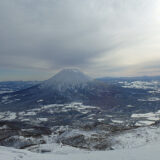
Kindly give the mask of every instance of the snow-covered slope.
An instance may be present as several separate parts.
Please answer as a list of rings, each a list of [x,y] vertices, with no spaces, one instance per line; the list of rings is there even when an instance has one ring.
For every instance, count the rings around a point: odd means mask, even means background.
[[[115,137],[118,143],[119,140],[119,144],[114,147],[115,150],[97,151],[89,151],[80,149],[65,145],[59,144],[52,142],[53,143],[43,144],[39,145],[39,149],[44,153],[34,153],[26,150],[22,150],[4,147],[0,146],[0,160],[76,160],[98,160],[96,159],[105,160],[155,160],[159,160],[160,142],[159,133],[160,127],[158,126],[149,126],[151,127],[138,128],[133,130],[127,131],[122,134],[118,135]],[[35,147],[37,146],[33,146],[33,148]]]
[[[94,151],[88,152],[80,150],[78,150],[68,146],[60,148],[61,147],[57,147],[57,150],[53,153],[47,153],[43,154],[37,153],[32,153],[28,151],[22,150],[18,150],[4,147],[0,147],[0,160],[76,160],[98,160],[96,159],[105,160],[159,160],[160,146],[160,142],[154,142],[156,143],[149,144],[140,148],[128,149],[121,150],[107,151]]]
[[[45,81],[41,84],[42,87],[49,88],[47,87],[51,88],[61,90],[74,87],[77,86],[79,86],[85,84],[85,83],[90,81],[91,79],[91,78],[83,73],[77,69],[63,69],[63,70],[59,72],[55,75],[49,79]]]

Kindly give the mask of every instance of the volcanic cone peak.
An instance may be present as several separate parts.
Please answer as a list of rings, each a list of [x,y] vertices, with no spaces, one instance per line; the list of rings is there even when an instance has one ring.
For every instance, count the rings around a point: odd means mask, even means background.
[[[92,78],[91,78],[79,70],[77,69],[64,69],[62,70],[55,75],[49,79],[43,82],[45,83],[42,83],[42,87],[47,87],[47,88],[49,87],[54,89],[63,90],[69,88],[77,87],[85,85],[86,83],[92,80]]]

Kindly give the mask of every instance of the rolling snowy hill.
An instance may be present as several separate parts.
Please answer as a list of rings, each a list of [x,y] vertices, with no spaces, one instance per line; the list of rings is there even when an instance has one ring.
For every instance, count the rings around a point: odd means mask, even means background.
[[[149,135],[145,134],[144,135],[140,134],[145,132],[140,131],[136,133],[141,135],[143,137],[135,137],[131,130],[129,134],[134,137],[132,137],[135,145],[134,148],[131,142],[129,143],[128,142],[128,134],[121,135],[120,139],[124,139],[121,142],[121,148],[115,150],[107,151],[86,151],[81,149],[77,149],[69,146],[63,146],[56,144],[50,144],[43,146],[42,144],[41,148],[45,148],[43,150],[47,152],[48,148],[52,150],[52,152],[48,153],[35,153],[24,150],[20,150],[11,148],[4,147],[0,147],[0,160],[76,160],[98,160],[96,159],[105,160],[151,160],[151,159],[155,160],[159,160],[160,144],[160,140],[158,135],[156,135],[157,130],[151,129],[149,128],[145,130],[147,131],[148,130]],[[144,139],[146,144],[146,145],[141,141],[138,140],[143,139]],[[128,143],[128,144],[127,146],[124,145],[126,144]]]

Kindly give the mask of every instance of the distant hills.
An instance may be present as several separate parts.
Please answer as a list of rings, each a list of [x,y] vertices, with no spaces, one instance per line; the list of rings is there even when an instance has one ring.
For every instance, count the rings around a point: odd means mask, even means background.
[[[160,76],[141,76],[139,77],[104,77],[98,78],[96,79],[104,82],[121,81],[149,81],[156,80],[160,80]]]
[[[5,82],[0,82],[0,94],[6,93],[13,92],[25,89],[33,86],[42,82],[38,81],[3,81]]]

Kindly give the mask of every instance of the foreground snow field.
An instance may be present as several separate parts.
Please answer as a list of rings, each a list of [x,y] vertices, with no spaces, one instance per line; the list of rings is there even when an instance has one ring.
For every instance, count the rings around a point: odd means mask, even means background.
[[[159,160],[160,152],[160,129],[159,125],[157,126],[153,126],[143,127],[124,132],[120,134],[115,137],[113,137],[113,141],[116,142],[113,146],[114,150],[98,151],[89,151],[80,149],[65,145],[58,144],[53,142],[51,143],[39,145],[39,150],[35,150],[36,152],[35,154],[34,151],[34,147],[30,149],[34,152],[32,152],[25,150],[15,149],[7,147],[4,147],[0,146],[0,160],[99,160],[97,159],[104,160]],[[42,153],[37,153],[40,152]]]
[[[66,145],[55,143],[49,139],[47,144],[41,144],[34,146],[29,147],[28,149],[28,150],[13,149],[14,148],[4,147],[0,146],[0,160],[99,160],[97,159],[104,160],[159,160],[160,152],[160,127],[159,123],[156,125],[142,127],[118,133],[114,136],[111,137],[113,143],[112,147],[114,150],[99,151],[91,150],[93,151],[84,150]],[[33,152],[27,151],[29,150]]]
[[[22,150],[13,149],[4,147],[0,147],[0,160],[99,160],[97,159],[104,160],[159,160],[160,154],[160,142],[156,142],[156,143],[149,144],[145,146],[139,148],[118,150],[110,151],[94,151],[88,152],[80,150],[75,149],[71,147],[66,147],[58,148],[58,150],[56,152],[52,153],[47,153],[43,154],[37,153],[33,153],[28,151]]]

